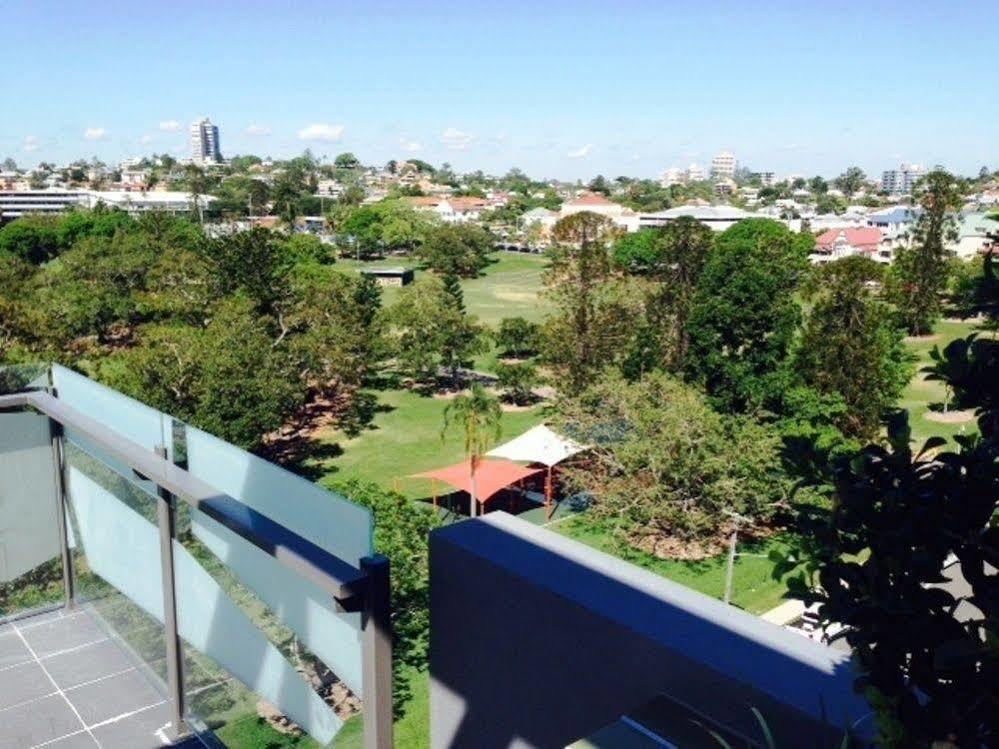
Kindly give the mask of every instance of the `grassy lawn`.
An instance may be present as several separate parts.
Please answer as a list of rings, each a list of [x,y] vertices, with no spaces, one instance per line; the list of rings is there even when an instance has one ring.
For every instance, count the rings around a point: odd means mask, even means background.
[[[405,476],[460,461],[464,458],[462,430],[457,427],[450,429],[443,443],[440,436],[444,411],[449,401],[421,395],[402,389],[377,391],[380,409],[369,428],[357,437],[350,437],[339,431],[330,431],[317,435],[329,452],[341,453],[318,461],[324,475],[323,482],[355,478],[376,483],[386,488],[392,488],[394,478],[400,477],[400,491],[411,499],[430,496],[430,483],[422,480],[405,480]],[[501,441],[510,440],[543,420],[541,407],[536,407],[530,410],[503,414]]]
[[[522,316],[537,323],[545,316],[546,308],[538,296],[542,288],[541,276],[547,261],[543,256],[503,251],[491,254],[492,261],[479,278],[463,280],[462,284],[467,308],[470,314],[477,316],[481,321],[495,328],[504,317]],[[389,267],[416,267],[416,263],[409,258],[402,257],[371,261],[340,260],[337,265],[342,269],[358,271],[362,268]],[[387,287],[383,289],[383,304],[387,306],[393,303],[399,292],[399,288]],[[417,270],[417,275],[426,272]]]
[[[623,559],[685,586],[719,599],[723,597],[727,557],[723,555],[699,561],[665,560],[634,549],[615,538],[608,529],[596,524],[587,515],[579,515],[549,526],[550,529],[599,550]],[[760,614],[780,604],[786,587],[771,577],[773,563],[766,557],[771,550],[783,546],[781,539],[777,537],[763,542],[739,544],[733,580],[733,604],[752,613]]]
[[[926,419],[931,403],[943,402],[945,398],[945,389],[941,383],[934,381],[927,381],[919,370],[931,363],[930,352],[937,345],[941,350],[952,340],[969,335],[978,327],[974,321],[955,321],[945,320],[938,323],[935,327],[933,335],[920,339],[909,339],[907,345],[916,357],[916,373],[904,392],[898,407],[909,410],[914,442],[919,445],[931,436],[940,436],[948,438],[960,433],[976,430],[975,424],[971,422],[964,424],[946,424]]]
[[[429,677],[427,671],[412,671],[409,676],[412,697],[406,705],[406,711],[402,718],[396,721],[394,728],[394,746],[398,749],[426,749],[429,745]],[[360,715],[347,722],[332,745],[333,749],[361,749],[363,742],[363,723]]]

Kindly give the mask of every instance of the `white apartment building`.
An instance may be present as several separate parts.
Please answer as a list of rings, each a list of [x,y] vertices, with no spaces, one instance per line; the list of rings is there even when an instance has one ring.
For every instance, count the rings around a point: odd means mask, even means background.
[[[711,164],[711,175],[713,179],[717,180],[734,178],[737,165],[736,159],[732,153],[725,151],[721,151],[713,157]]]
[[[133,215],[156,210],[179,214],[189,212],[192,207],[192,196],[186,192],[164,191],[150,192],[76,190],[49,190],[0,191],[0,224],[28,214],[56,214],[65,212],[75,207],[92,208],[99,204],[124,210]],[[199,207],[204,210],[215,198],[202,194],[199,199]]]
[[[771,171],[761,171],[753,174],[754,177],[759,179],[761,187],[772,187],[778,182],[777,177],[775,172]]]
[[[925,174],[925,169],[919,164],[903,164],[897,169],[883,171],[881,187],[884,192],[895,195],[910,194],[916,182]]]
[[[685,171],[685,178],[687,182],[705,181],[705,174],[703,169],[700,165],[693,163],[689,165]]]
[[[207,118],[203,118],[191,124],[190,129],[190,143],[192,159],[196,164],[217,164],[223,161],[220,150],[219,129]]]
[[[676,167],[670,167],[664,171],[660,179],[660,183],[661,187],[666,188],[678,184],[682,184],[685,180],[686,176],[683,170]]]

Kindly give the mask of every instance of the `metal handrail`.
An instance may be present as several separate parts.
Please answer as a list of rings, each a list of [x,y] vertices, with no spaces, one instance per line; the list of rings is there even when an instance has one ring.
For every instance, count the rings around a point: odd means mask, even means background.
[[[157,486],[160,499],[160,529],[168,548],[173,522],[164,522],[171,497],[175,497],[207,515],[293,571],[311,581],[329,594],[342,612],[362,612],[363,681],[365,698],[364,721],[364,744],[367,749],[389,749],[392,745],[392,645],[388,559],[381,555],[366,557],[356,567],[229,495],[216,489],[166,458],[164,452],[151,451],[115,432],[45,391],[34,390],[0,396],[0,412],[30,408],[47,416],[58,429],[54,430],[53,449],[59,471],[62,428],[71,428],[78,431],[111,456]],[[168,619],[168,659],[177,663],[177,673],[171,673],[175,721],[178,727],[183,703],[183,691],[179,682],[180,642],[176,632],[176,620],[169,621],[173,600],[172,591],[164,609]],[[73,594],[64,526],[61,535],[67,603],[71,605]],[[62,526],[66,523],[60,482],[58,499]]]
[[[314,582],[327,592],[347,611],[356,611],[363,596],[367,575],[343,560],[228,495],[217,490],[167,459],[108,429],[95,420],[42,390],[0,396],[0,410],[30,407],[46,415],[62,426],[75,429],[144,478],[212,518],[289,568]]]

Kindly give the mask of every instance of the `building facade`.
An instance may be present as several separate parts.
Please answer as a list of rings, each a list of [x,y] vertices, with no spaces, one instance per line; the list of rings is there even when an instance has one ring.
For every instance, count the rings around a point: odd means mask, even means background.
[[[925,174],[925,169],[919,164],[903,164],[897,169],[883,171],[881,189],[892,195],[910,194],[917,181]]]
[[[736,158],[730,152],[722,151],[715,155],[711,163],[711,177],[716,180],[734,178],[737,165]]]
[[[217,164],[223,161],[220,150],[219,129],[207,118],[203,118],[191,124],[190,129],[190,141],[192,158],[195,163],[204,164]]]

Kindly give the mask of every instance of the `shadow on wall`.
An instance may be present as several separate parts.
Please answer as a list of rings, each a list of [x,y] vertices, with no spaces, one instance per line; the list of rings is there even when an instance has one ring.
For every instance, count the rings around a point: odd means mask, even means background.
[[[859,722],[856,732],[870,731],[869,706],[853,692],[854,673],[847,655],[797,635],[624,562],[504,514],[496,512],[483,519],[452,525],[435,532],[431,539],[431,749],[505,749],[509,747],[566,747],[661,694],[734,735],[759,739],[759,726],[750,709],[756,707],[766,718],[779,746],[819,746],[829,740],[837,746],[845,728]]]

